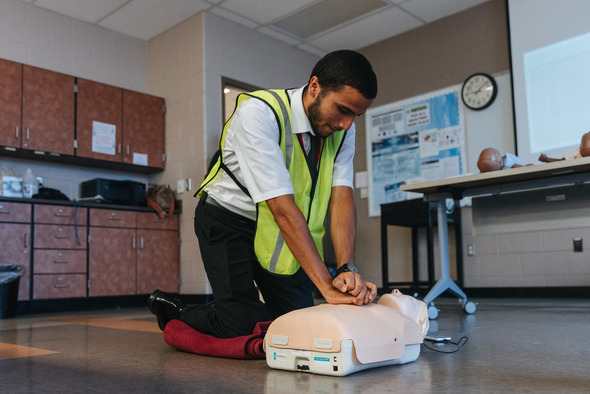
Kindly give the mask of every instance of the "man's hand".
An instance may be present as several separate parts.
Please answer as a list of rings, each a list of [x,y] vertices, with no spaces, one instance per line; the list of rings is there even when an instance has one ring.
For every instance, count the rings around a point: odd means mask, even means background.
[[[335,278],[332,282],[333,287],[337,289],[341,292],[352,296],[352,304],[361,305],[371,303],[375,299],[377,292],[377,288],[375,284],[362,279],[360,274],[351,272],[343,272]]]

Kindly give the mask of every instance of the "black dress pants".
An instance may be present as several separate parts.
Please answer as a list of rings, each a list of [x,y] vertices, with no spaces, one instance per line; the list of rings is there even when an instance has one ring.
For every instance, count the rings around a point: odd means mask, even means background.
[[[251,334],[256,322],[272,320],[292,310],[313,306],[313,297],[310,280],[302,268],[292,276],[274,275],[263,269],[257,260],[254,249],[255,222],[211,203],[204,193],[195,211],[194,226],[206,272],[213,291],[214,301],[204,306],[191,306],[182,313],[181,320],[198,331],[221,338],[227,338]],[[264,303],[260,301],[257,285],[264,299]]]

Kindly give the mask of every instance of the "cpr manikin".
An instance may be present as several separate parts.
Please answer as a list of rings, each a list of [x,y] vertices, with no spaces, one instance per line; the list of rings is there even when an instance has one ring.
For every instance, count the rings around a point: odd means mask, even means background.
[[[365,369],[411,362],[418,358],[421,344],[428,331],[429,323],[426,303],[395,290],[390,294],[383,295],[378,302],[361,306],[336,304],[322,304],[290,312],[274,320],[267,331],[265,339],[266,360],[268,365],[273,368],[330,375],[342,376]]]
[[[486,172],[507,169],[520,167],[524,166],[518,157],[510,153],[503,155],[496,149],[491,147],[485,149],[480,153],[477,164],[478,169],[482,172]]]
[[[586,132],[582,137],[581,142],[579,148],[575,151],[570,153],[559,159],[547,157],[545,153],[541,153],[538,160],[542,162],[552,162],[556,161],[567,160],[590,156],[590,132]]]

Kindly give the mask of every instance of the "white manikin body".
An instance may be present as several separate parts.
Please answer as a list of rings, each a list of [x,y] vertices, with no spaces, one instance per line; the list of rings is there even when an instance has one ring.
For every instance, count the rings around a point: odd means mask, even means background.
[[[428,330],[429,323],[426,306],[423,302],[402,294],[396,289],[390,294],[383,295],[377,303],[360,306],[323,304],[290,312],[276,319],[270,326],[265,338],[266,362],[272,368],[338,376],[342,376],[365,369],[411,362],[418,358],[422,341]]]

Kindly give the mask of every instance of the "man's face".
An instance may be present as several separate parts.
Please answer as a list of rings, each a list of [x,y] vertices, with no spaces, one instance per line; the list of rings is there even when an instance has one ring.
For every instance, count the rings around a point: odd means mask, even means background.
[[[315,134],[325,138],[340,130],[348,130],[356,117],[362,115],[372,103],[373,100],[367,99],[357,90],[349,86],[345,85],[337,91],[330,91],[320,90],[313,101],[308,108],[308,117],[313,130]]]

